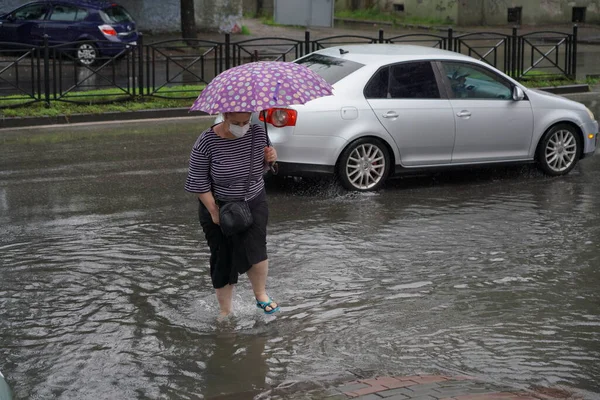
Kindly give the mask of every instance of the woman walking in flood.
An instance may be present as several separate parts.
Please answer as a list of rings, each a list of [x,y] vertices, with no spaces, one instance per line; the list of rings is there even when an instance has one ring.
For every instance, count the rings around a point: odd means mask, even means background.
[[[251,283],[257,306],[267,314],[272,314],[280,308],[266,293],[266,284],[268,272],[268,260],[266,242],[268,215],[268,207],[263,176],[267,164],[276,161],[277,155],[261,125],[257,124],[250,124],[251,113],[247,112],[224,113],[224,121],[211,127],[200,135],[192,149],[185,189],[189,192],[196,193],[199,200],[199,218],[210,252],[210,274],[219,304],[221,318],[229,315],[232,311],[233,286],[238,282],[238,275],[246,273]],[[220,227],[219,207],[228,202],[246,200],[252,215],[252,225],[241,233],[227,236],[223,233]]]
[[[222,72],[209,83],[191,107],[191,111],[199,110],[210,114],[223,113],[224,121],[211,127],[198,138],[192,150],[188,175],[185,187],[187,191],[197,194],[199,202],[199,218],[211,253],[210,262],[211,279],[216,291],[221,316],[228,316],[232,311],[233,285],[237,283],[239,274],[248,274],[256,300],[256,305],[269,315],[275,312],[280,308],[266,293],[266,283],[268,272],[268,261],[266,243],[268,212],[263,176],[266,166],[276,161],[277,154],[271,144],[266,131],[268,124],[295,126],[297,113],[294,109],[281,109],[296,104],[303,104],[314,99],[332,94],[333,87],[322,78],[305,66],[289,62],[254,62],[235,67]],[[258,124],[251,124],[251,112],[260,112],[265,128]],[[275,119],[273,109],[287,117],[284,121]]]

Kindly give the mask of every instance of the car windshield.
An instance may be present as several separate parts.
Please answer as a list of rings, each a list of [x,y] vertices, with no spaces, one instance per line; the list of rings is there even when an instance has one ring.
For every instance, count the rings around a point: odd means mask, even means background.
[[[103,20],[107,23],[126,23],[133,22],[133,19],[127,11],[121,6],[116,5],[108,8],[104,9],[101,13]]]
[[[296,63],[301,64],[319,75],[328,83],[333,85],[335,83],[364,66],[363,64],[343,59],[317,54],[313,54],[296,61]]]

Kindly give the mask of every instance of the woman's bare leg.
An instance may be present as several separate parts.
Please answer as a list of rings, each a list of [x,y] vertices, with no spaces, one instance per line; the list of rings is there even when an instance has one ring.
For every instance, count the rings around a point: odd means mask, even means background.
[[[268,273],[268,259],[261,262],[256,264],[255,264],[249,269],[247,273],[253,289],[254,294],[257,300],[263,302],[268,302],[269,298],[266,291],[266,284]],[[268,305],[265,310],[268,312],[277,307],[277,303],[272,303],[272,307]]]
[[[219,303],[220,309],[220,317],[225,317],[229,315],[232,311],[233,286],[229,284],[222,288],[216,289],[216,296]]]

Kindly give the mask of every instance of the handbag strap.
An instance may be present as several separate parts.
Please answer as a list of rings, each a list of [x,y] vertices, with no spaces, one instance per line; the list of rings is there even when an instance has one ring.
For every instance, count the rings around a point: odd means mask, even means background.
[[[254,146],[255,140],[255,136],[254,129],[252,129],[251,132],[252,137],[251,140],[251,146],[250,165],[245,190],[245,196],[244,201],[247,201],[248,191],[250,186],[250,182],[252,173],[253,163]]]

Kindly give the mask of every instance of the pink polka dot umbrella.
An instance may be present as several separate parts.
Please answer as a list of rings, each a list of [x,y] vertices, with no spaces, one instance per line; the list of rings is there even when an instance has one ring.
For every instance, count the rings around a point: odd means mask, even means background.
[[[189,111],[203,111],[209,114],[214,114],[228,112],[256,112],[276,107],[284,107],[296,104],[303,104],[314,99],[332,94],[332,86],[321,77],[303,65],[290,62],[267,61],[248,63],[226,70],[213,79],[201,93],[192,106]]]

